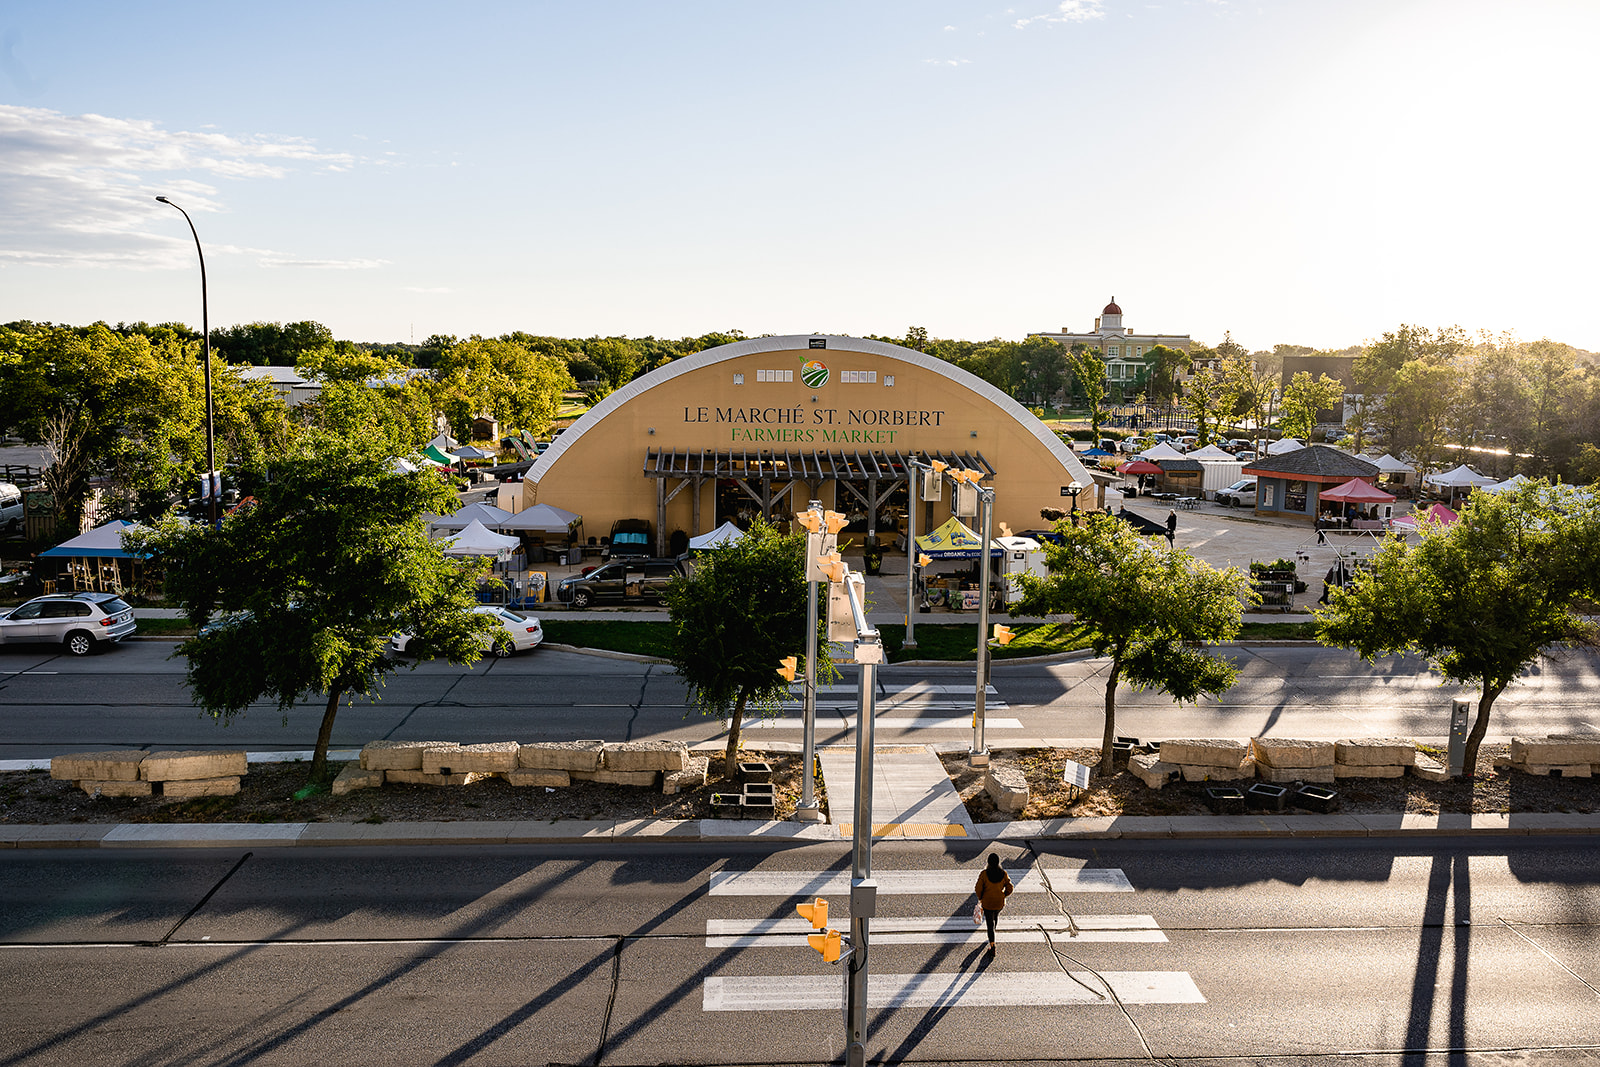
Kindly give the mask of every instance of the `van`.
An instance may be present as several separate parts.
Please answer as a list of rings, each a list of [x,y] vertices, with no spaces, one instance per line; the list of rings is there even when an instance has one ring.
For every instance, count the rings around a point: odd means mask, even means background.
[[[24,509],[22,492],[15,484],[0,482],[0,533],[16,533],[22,529]]]
[[[1241,507],[1255,507],[1257,498],[1257,480],[1252,477],[1238,480],[1227,488],[1218,491],[1215,498],[1217,503],[1221,505]]]
[[[606,558],[644,557],[652,554],[651,542],[652,526],[647,520],[637,519],[619,519],[612,526],[608,547],[602,555]]]

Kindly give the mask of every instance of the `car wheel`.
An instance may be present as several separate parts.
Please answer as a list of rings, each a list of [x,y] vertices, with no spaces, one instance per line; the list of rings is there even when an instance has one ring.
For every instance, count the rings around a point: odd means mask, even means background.
[[[572,603],[574,607],[580,609],[585,608],[591,603],[591,593],[587,590],[579,589],[574,592]]]
[[[67,635],[64,642],[67,652],[76,656],[85,656],[94,651],[95,641],[92,635],[84,631],[75,631]]]
[[[515,649],[511,642],[500,640],[495,643],[492,649],[494,655],[500,658],[505,658],[510,656]]]

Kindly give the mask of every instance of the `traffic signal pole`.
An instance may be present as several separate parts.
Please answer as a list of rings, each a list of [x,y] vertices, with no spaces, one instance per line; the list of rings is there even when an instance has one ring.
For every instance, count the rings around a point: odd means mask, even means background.
[[[818,651],[818,584],[812,574],[812,564],[808,558],[807,569],[807,629],[805,651],[805,668],[803,702],[803,771],[801,797],[795,812],[796,821],[819,822],[822,818],[819,804],[814,796],[816,696],[816,666]],[[815,516],[817,531],[822,529],[823,509],[820,500],[811,500],[808,512]]]
[[[865,587],[853,574],[845,582],[857,630],[856,657],[860,670],[858,694],[855,793],[853,835],[851,914],[851,954],[848,959],[849,979],[846,1009],[848,1067],[865,1067],[867,987],[869,955],[869,925],[876,892],[862,890],[872,886],[871,850],[873,826],[872,814],[876,671],[883,652],[877,631],[869,626],[859,592]]]
[[[980,596],[977,631],[976,677],[972,743],[969,753],[969,767],[978,768],[989,766],[989,755],[985,741],[986,690],[988,678],[988,648],[992,534],[993,489],[979,487],[979,498],[981,513]]]

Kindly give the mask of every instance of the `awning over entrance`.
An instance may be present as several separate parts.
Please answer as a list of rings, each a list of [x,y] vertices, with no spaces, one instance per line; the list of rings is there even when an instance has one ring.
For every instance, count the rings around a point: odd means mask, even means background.
[[[686,487],[692,488],[694,533],[701,529],[700,488],[706,481],[730,480],[768,515],[790,495],[796,484],[804,484],[810,497],[818,495],[823,484],[833,482],[841,505],[845,493],[857,499],[867,513],[867,537],[875,536],[879,503],[907,482],[908,458],[914,456],[924,465],[936,460],[953,469],[978,470],[985,481],[995,476],[996,470],[980,452],[813,451],[793,452],[738,450],[649,450],[642,473],[657,480],[658,539],[665,524],[666,505]],[[795,493],[787,507],[798,512],[808,502]]]

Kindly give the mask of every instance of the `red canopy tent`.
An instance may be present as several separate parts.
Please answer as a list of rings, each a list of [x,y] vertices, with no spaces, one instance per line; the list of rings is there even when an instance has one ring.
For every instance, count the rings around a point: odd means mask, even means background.
[[[1393,503],[1396,497],[1359,478],[1355,478],[1336,487],[1319,493],[1319,499],[1351,504]]]
[[[1459,517],[1457,513],[1443,504],[1435,504],[1420,515],[1415,514],[1404,516],[1394,519],[1392,525],[1416,528],[1425,522],[1447,525],[1458,521]]]
[[[1162,469],[1156,464],[1147,460],[1137,459],[1125,464],[1118,468],[1118,473],[1125,475],[1158,474],[1162,473]]]

